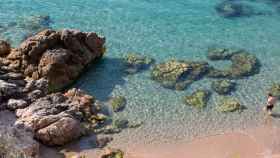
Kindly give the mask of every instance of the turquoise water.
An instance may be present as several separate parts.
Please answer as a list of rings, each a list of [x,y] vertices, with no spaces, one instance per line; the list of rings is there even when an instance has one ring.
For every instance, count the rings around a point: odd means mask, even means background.
[[[259,125],[263,123],[262,107],[265,103],[266,90],[275,82],[280,82],[280,68],[279,64],[280,58],[280,12],[276,5],[270,1],[244,1],[244,3],[251,5],[255,11],[263,14],[253,16],[230,19],[226,19],[218,15],[214,8],[221,0],[99,0],[42,0],[38,1],[32,0],[6,0],[0,2],[0,37],[11,41],[14,46],[18,45],[22,39],[33,31],[28,28],[24,28],[17,24],[34,15],[49,15],[51,19],[50,27],[55,29],[68,28],[73,28],[85,31],[95,31],[107,38],[106,45],[108,49],[106,56],[98,65],[87,72],[78,82],[76,86],[81,88],[96,96],[100,100],[106,102],[111,96],[124,95],[128,101],[126,109],[114,117],[129,118],[129,120],[144,121],[144,125],[138,129],[128,129],[119,134],[114,136],[113,145],[124,146],[134,143],[156,143],[189,140],[194,137],[251,126]],[[244,48],[256,55],[262,63],[261,72],[253,77],[237,81],[238,85],[237,90],[231,95],[237,98],[249,108],[242,113],[220,114],[214,110],[219,98],[218,94],[213,94],[206,109],[201,112],[186,106],[182,102],[182,97],[199,88],[210,89],[211,79],[204,79],[195,83],[185,91],[175,91],[163,88],[157,83],[151,80],[149,71],[129,76],[122,72],[123,64],[120,58],[128,52],[135,52],[155,58],[158,64],[169,59],[206,60],[206,52],[208,48],[214,46]],[[225,63],[210,63],[221,68]],[[275,111],[280,111],[278,106]]]

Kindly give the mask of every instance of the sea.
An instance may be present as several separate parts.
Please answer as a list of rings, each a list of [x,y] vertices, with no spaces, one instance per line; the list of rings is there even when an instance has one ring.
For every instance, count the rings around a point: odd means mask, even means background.
[[[109,135],[115,139],[108,146],[123,148],[128,148],[135,144],[156,144],[189,141],[195,138],[257,126],[264,124],[264,115],[262,110],[266,102],[267,93],[272,84],[280,82],[280,1],[274,0],[235,0],[233,2],[247,6],[243,8],[250,9],[250,14],[234,17],[225,17],[216,11],[217,5],[226,2],[230,4],[233,0],[117,0],[0,0],[0,38],[8,40],[15,48],[27,37],[46,27],[58,30],[66,28],[97,32],[101,36],[106,37],[106,46],[107,50],[102,60],[89,68],[81,77],[74,86],[82,89],[93,95],[107,107],[109,98],[117,96],[124,96],[127,101],[126,108],[120,113],[110,113],[114,119],[127,119],[133,122],[143,122],[142,126],[136,129],[125,129],[119,134]],[[231,64],[227,61],[208,61],[207,56],[207,50],[212,47],[244,49],[256,56],[261,63],[260,72],[256,75],[236,80],[237,88],[228,96],[238,99],[247,109],[242,112],[220,113],[215,110],[222,96],[211,90],[211,83],[216,79],[204,78],[195,82],[183,91],[178,91],[162,87],[159,83],[151,79],[151,69],[134,74],[127,74],[124,70],[125,64],[123,58],[129,53],[135,53],[155,59],[155,65],[173,59],[192,61],[206,61],[218,68],[223,68]],[[205,109],[198,110],[184,104],[183,97],[199,89],[203,89],[212,91],[210,99]],[[80,147],[92,150],[98,150],[89,146],[91,137],[85,137],[79,143]],[[44,20],[38,22],[38,16],[45,16]],[[276,106],[274,112],[280,112],[280,107]],[[276,117],[273,122],[280,122]]]

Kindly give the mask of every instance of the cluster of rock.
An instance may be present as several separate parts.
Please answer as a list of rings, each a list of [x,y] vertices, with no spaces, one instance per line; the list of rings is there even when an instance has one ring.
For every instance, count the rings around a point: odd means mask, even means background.
[[[195,81],[200,79],[204,77],[215,78],[221,78],[236,79],[245,77],[253,75],[258,73],[260,64],[257,58],[253,55],[243,50],[218,49],[211,49],[208,53],[208,60],[230,60],[232,63],[231,67],[228,69],[221,70],[209,65],[207,62],[200,62],[176,60],[171,60],[154,66],[151,73],[151,78],[157,81],[165,87],[174,89],[178,90],[182,90]],[[220,93],[227,93],[230,91],[225,89],[233,89],[234,85],[227,81],[218,82],[213,84],[214,89],[218,91],[226,91]],[[224,89],[223,86],[226,86]]]
[[[208,50],[207,56],[208,60],[213,61],[223,60],[232,62],[230,68],[218,69],[211,65],[206,61],[198,61],[176,60],[173,59],[159,64],[153,65],[151,72],[151,78],[159,83],[166,88],[178,90],[183,90],[196,81],[205,78],[211,78],[215,79],[211,85],[212,90],[220,95],[227,95],[236,89],[235,79],[240,79],[257,74],[260,68],[260,62],[254,55],[244,50],[237,49],[216,48],[212,48]],[[200,109],[206,107],[208,101],[212,91],[200,89],[184,97],[183,100],[185,104]],[[129,54],[124,60],[126,61],[127,71],[134,73],[143,69],[143,67],[149,67],[155,61],[147,57],[135,54]],[[220,103],[220,105],[217,111],[222,112],[231,112],[241,108],[242,107],[236,99],[233,98],[229,99],[222,96]],[[118,111],[123,108],[125,100],[121,97],[119,98],[114,98],[112,104],[113,110]]]
[[[47,29],[29,38],[25,41],[17,48],[11,48],[9,44],[4,41],[0,41],[0,110],[10,110],[15,111],[17,119],[13,127],[0,127],[0,144],[1,154],[7,157],[38,157],[38,144],[33,138],[46,145],[52,146],[63,145],[72,141],[78,138],[86,133],[83,124],[88,123],[93,119],[97,119],[100,114],[98,110],[99,109],[93,97],[78,89],[71,89],[63,93],[59,91],[65,88],[75,81],[84,70],[94,61],[102,57],[105,50],[105,39],[97,36],[97,34],[90,32],[82,32],[75,30],[68,30],[56,31]],[[31,134],[25,134],[28,130]],[[17,144],[25,144],[21,147]],[[11,149],[15,150],[14,154]]]

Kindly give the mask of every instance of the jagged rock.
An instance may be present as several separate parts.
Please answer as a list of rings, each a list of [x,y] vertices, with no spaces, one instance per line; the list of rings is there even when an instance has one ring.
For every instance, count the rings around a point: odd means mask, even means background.
[[[9,54],[11,50],[10,44],[8,42],[1,40],[0,41],[0,57],[3,56],[5,56]]]
[[[260,64],[258,59],[253,55],[243,50],[237,50],[219,49],[223,51],[214,51],[208,52],[208,58],[211,60],[230,60],[232,63],[231,67],[227,69],[222,70],[211,67],[208,72],[208,77],[215,78],[231,78],[233,79],[240,78],[253,75],[258,73],[259,72]]]
[[[95,60],[103,55],[105,48],[104,44],[105,42],[105,38],[101,38],[97,36],[97,34],[91,32],[87,33],[76,30],[65,30],[67,29],[61,31],[45,30],[29,38],[22,43],[19,48],[11,50],[11,53],[7,56],[9,68],[24,73],[24,76],[36,80],[44,78],[48,81],[49,87],[49,92],[61,90],[70,84],[77,79],[77,78],[86,67]]]
[[[194,92],[191,95],[187,96],[184,97],[184,102],[185,104],[196,108],[201,109],[205,107],[206,107],[207,103],[209,98],[210,92],[205,90],[198,90]]]
[[[150,66],[154,61],[154,59],[144,56],[143,56],[139,54],[132,53],[128,53],[124,58],[126,65],[126,70],[124,70],[128,73],[132,74],[148,68],[150,67]]]
[[[211,85],[212,89],[219,94],[225,95],[223,94],[228,94],[233,90],[234,90],[236,84],[235,83],[235,82],[228,80],[215,80],[217,81],[213,81]]]
[[[113,97],[110,102],[112,103],[110,103],[114,112],[118,112],[123,110],[125,108],[126,102],[126,98],[122,96],[115,96],[117,97]]]
[[[38,158],[39,156],[39,143],[37,143],[34,139],[33,141],[33,137],[32,133],[28,132],[23,129],[18,128],[5,125],[0,125],[0,153],[1,157],[8,158]]]
[[[24,100],[20,99],[9,99],[7,104],[7,108],[11,110],[21,109],[26,107],[27,105],[28,107],[28,103]]]
[[[208,72],[208,63],[204,62],[179,61],[171,60],[170,61],[160,64],[156,65],[153,69],[151,75],[153,80],[155,80],[159,82],[165,87],[170,88],[174,88],[177,90],[182,90],[184,89],[194,81],[199,79]]]
[[[239,110],[239,111],[245,108],[246,107],[242,106],[238,100],[234,98],[227,97],[223,97],[220,101],[219,105],[216,108],[217,111],[220,112],[233,112]]]
[[[63,145],[81,136],[82,132],[81,126],[80,122],[88,117],[91,113],[91,106],[94,100],[82,91],[77,89],[73,89],[64,94],[59,93],[51,94],[37,100],[24,109],[19,109],[15,112],[18,118],[16,124],[22,125],[31,130],[35,133],[35,138],[47,145]]]
[[[101,158],[123,158],[124,156],[124,152],[118,149],[110,149],[112,150],[108,153],[101,156]]]

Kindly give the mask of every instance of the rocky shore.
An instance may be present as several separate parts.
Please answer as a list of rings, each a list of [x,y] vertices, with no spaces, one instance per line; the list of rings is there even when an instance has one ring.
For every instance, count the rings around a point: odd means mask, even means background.
[[[50,146],[59,146],[64,145],[86,134],[88,129],[84,124],[92,124],[94,118],[98,118],[98,109],[94,98],[83,91],[78,89],[74,89],[66,90],[66,88],[74,82],[85,69],[95,61],[101,58],[105,51],[105,39],[92,32],[83,32],[76,30],[66,30],[56,31],[47,29],[27,39],[17,48],[11,48],[10,44],[5,41],[0,41],[0,107],[1,111],[0,130],[0,153],[1,157],[17,158],[19,157],[34,158],[39,157],[39,149],[40,143]],[[16,119],[8,123],[5,116],[7,112],[10,115],[16,116]],[[97,125],[99,121],[95,121]]]

